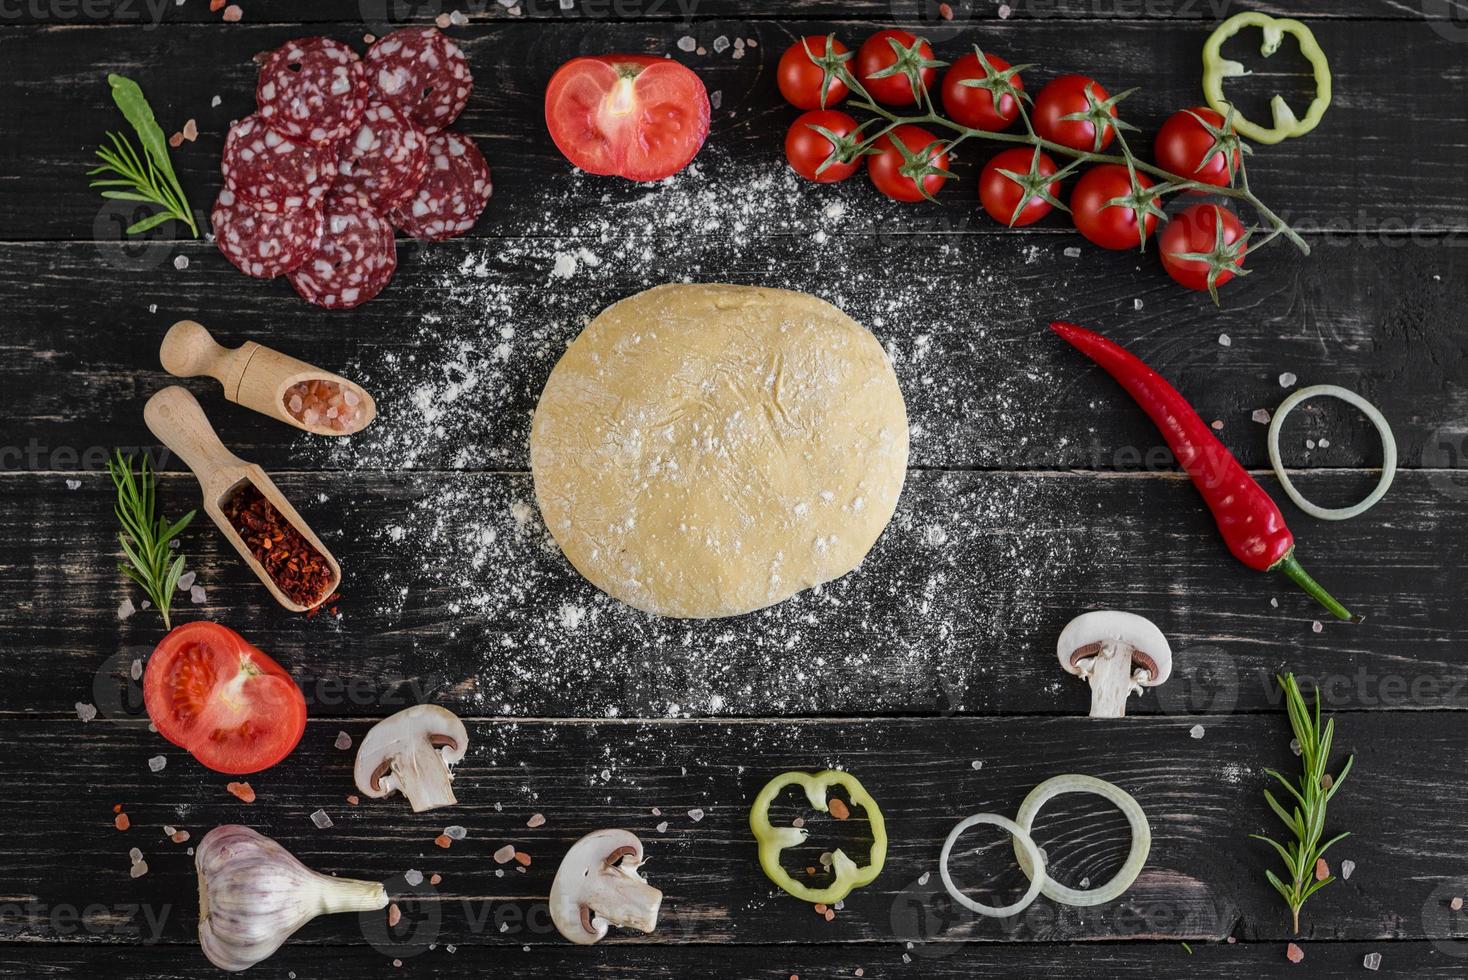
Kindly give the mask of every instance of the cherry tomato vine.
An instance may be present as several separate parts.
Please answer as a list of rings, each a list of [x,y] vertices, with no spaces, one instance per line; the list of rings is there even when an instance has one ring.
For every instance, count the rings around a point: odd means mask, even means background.
[[[1125,135],[1138,129],[1119,116],[1118,107],[1135,89],[1112,96],[1086,76],[1061,75],[1031,97],[1019,74],[1035,65],[1013,65],[975,45],[938,81],[939,62],[925,38],[890,29],[874,35],[853,53],[832,34],[799,39],[786,51],[781,67],[800,81],[780,87],[788,100],[801,107],[820,106],[821,126],[802,117],[793,125],[787,145],[800,144],[801,159],[790,158],[798,173],[824,183],[847,178],[865,161],[873,181],[886,196],[905,201],[931,200],[952,174],[947,168],[954,150],[972,138],[1016,145],[988,162],[981,179],[981,202],[993,218],[1014,227],[1032,223],[1056,208],[1069,213],[1085,237],[1107,248],[1144,248],[1158,222],[1168,220],[1159,203],[1167,195],[1191,191],[1247,205],[1261,224],[1246,230],[1232,212],[1211,204],[1206,228],[1165,238],[1164,266],[1182,286],[1208,291],[1217,303],[1217,287],[1244,273],[1243,257],[1282,236],[1308,255],[1309,244],[1253,192],[1244,160],[1253,150],[1237,136],[1232,108],[1224,117],[1205,107],[1179,110],[1164,125],[1158,140],[1158,158],[1181,170],[1191,164],[1191,177],[1138,158]],[[1056,194],[1062,181],[1081,176],[1069,207]],[[837,104],[878,117],[859,124]],[[797,128],[808,126],[815,141],[796,139]],[[946,115],[934,104],[934,83],[939,85]],[[793,70],[802,54],[810,64],[799,73]],[[1004,131],[1018,118],[1024,132]],[[1196,226],[1198,205],[1185,212]],[[952,134],[937,137],[929,128]],[[1118,152],[1104,152],[1113,142]]]

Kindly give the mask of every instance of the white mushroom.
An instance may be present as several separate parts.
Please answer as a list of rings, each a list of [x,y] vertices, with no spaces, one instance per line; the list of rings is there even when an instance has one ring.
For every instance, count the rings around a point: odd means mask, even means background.
[[[1058,659],[1065,670],[1086,680],[1093,690],[1090,717],[1124,717],[1126,699],[1130,693],[1141,694],[1143,688],[1161,685],[1171,673],[1171,651],[1167,640],[1156,626],[1142,616],[1111,610],[1087,612],[1073,619],[1062,631],[1057,646]]]
[[[405,709],[381,721],[370,730],[362,741],[355,761],[354,778],[357,788],[371,798],[384,798],[396,791],[403,793],[416,813],[457,803],[451,785],[452,775],[451,766],[463,759],[468,746],[468,734],[463,724],[453,713],[437,705],[423,704]]]
[[[630,832],[618,829],[604,829],[590,833],[574,843],[560,864],[550,892],[550,915],[559,932],[571,942],[584,945],[593,944],[603,938],[611,925],[637,929],[647,934],[655,930],[663,896],[661,891],[648,884],[636,871],[645,858],[640,838]]]

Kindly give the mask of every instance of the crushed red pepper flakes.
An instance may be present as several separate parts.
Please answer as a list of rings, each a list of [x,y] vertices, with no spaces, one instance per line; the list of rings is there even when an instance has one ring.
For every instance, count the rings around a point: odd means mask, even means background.
[[[832,798],[829,802],[828,807],[830,815],[839,820],[849,819],[850,811],[844,802],[838,798]]]
[[[443,849],[447,849],[451,847],[453,842],[452,839],[445,834],[440,834],[434,839],[434,843],[439,847]]]
[[[123,810],[123,805],[119,803],[113,805],[112,811],[115,813],[121,813]]]
[[[297,605],[318,608],[335,598],[327,594],[332,578],[332,570],[325,557],[260,491],[253,483],[245,482],[229,495],[221,509],[249,550],[284,595]]]
[[[209,8],[211,12],[219,12],[226,4],[227,0],[210,0]]]
[[[231,782],[226,785],[227,791],[245,803],[253,803],[257,798],[255,792],[248,782]]]
[[[127,831],[130,827],[130,819],[126,813],[118,812],[114,819],[114,826],[119,831]]]

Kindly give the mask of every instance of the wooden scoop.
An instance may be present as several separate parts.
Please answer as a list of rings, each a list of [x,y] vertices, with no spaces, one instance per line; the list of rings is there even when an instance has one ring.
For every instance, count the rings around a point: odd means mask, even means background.
[[[189,466],[201,485],[204,509],[243,559],[281,605],[295,612],[304,612],[314,607],[300,604],[288,598],[257,559],[223,512],[223,504],[235,490],[245,483],[253,484],[262,496],[320,552],[331,571],[331,580],[315,604],[333,594],[340,585],[341,575],[338,563],[262,469],[237,457],[222,444],[193,395],[181,386],[170,386],[154,394],[146,404],[144,412],[145,421],[155,437]]]
[[[165,336],[160,349],[160,359],[164,368],[177,377],[211,376],[222,384],[227,399],[314,434],[337,436],[349,435],[364,429],[376,416],[375,402],[362,387],[347,379],[253,342],[231,349],[219,345],[204,326],[190,319],[174,323]],[[298,383],[312,381],[332,382],[355,394],[359,401],[356,419],[349,427],[339,430],[320,424],[309,425],[292,415],[286,404],[289,390]]]

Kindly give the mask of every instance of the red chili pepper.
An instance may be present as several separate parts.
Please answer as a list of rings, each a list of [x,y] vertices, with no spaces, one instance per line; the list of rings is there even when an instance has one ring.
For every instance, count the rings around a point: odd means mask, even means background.
[[[1193,408],[1168,382],[1126,349],[1085,328],[1062,322],[1051,323],[1051,329],[1095,362],[1120,383],[1151,418],[1205,500],[1231,553],[1247,566],[1258,571],[1281,571],[1340,620],[1352,620],[1352,615],[1305,572],[1294,556],[1294,539],[1279,508],[1214,434]]]

